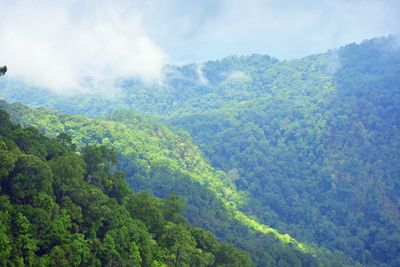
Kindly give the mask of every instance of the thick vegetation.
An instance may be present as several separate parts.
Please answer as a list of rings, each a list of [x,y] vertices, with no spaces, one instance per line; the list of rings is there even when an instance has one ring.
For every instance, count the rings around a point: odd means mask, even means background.
[[[264,80],[264,93],[257,98],[229,107],[194,115],[178,116],[172,119],[172,123],[188,130],[215,167],[225,170],[235,181],[238,188],[249,193],[251,198],[245,209],[263,222],[299,239],[342,251],[366,265],[398,266],[400,262],[400,212],[399,184],[400,170],[400,51],[394,39],[374,39],[359,45],[350,45],[331,53],[283,63],[257,77]],[[273,77],[272,83],[267,81]]]
[[[80,155],[76,153],[69,137],[64,134],[58,135],[57,139],[49,139],[43,136],[34,128],[23,129],[11,123],[6,112],[0,110],[0,265],[5,266],[239,266],[254,266],[249,255],[227,244],[218,243],[212,234],[199,228],[195,228],[187,224],[181,214],[184,208],[183,198],[171,194],[164,202],[146,193],[133,193],[128,186],[122,173],[111,171],[116,160],[115,151],[105,146],[85,146]]]
[[[137,167],[129,167],[130,160],[120,167],[127,170],[134,188],[149,189],[163,198],[176,187],[180,194],[187,196],[193,180],[198,181],[200,186],[191,192],[203,192],[202,196],[189,199],[187,218],[206,218],[211,205],[204,214],[196,211],[205,203],[196,200],[213,194],[217,203],[231,212],[228,218],[234,218],[260,232],[270,232],[272,228],[264,228],[258,221],[305,242],[340,251],[354,260],[370,266],[400,266],[400,197],[400,107],[400,48],[397,36],[365,41],[359,45],[352,44],[340,49],[298,60],[280,61],[267,56],[229,57],[221,60],[178,67],[170,66],[166,68],[166,75],[164,85],[147,85],[135,80],[121,81],[121,96],[99,99],[88,95],[69,98],[55,97],[45,93],[20,86],[20,91],[13,90],[17,85],[10,81],[5,81],[2,91],[3,96],[10,100],[19,100],[29,104],[53,107],[68,113],[83,113],[94,117],[109,113],[110,110],[131,108],[138,112],[157,115],[174,126],[186,145],[189,138],[181,133],[181,129],[188,131],[196,144],[212,166],[223,171],[203,176],[204,168],[186,172],[197,175],[177,176],[175,172],[162,172],[172,166],[171,162],[159,165],[151,163],[138,166],[160,166],[157,172],[146,172]],[[251,243],[233,239],[243,232],[225,224],[220,228],[213,228],[221,224],[204,226],[215,230],[216,234],[251,251],[258,264],[268,262],[278,265],[280,248],[272,252],[257,241]],[[137,117],[120,112],[108,118],[128,125],[137,125]],[[178,157],[173,171],[192,166]],[[47,121],[35,120],[44,129],[55,127],[50,116]],[[175,177],[186,177],[187,185],[177,181]],[[161,182],[164,177],[171,177],[167,186]],[[81,99],[85,105],[75,105],[76,99]],[[244,240],[259,240],[250,235]],[[173,150],[189,156],[174,146]],[[34,122],[21,115],[28,124]],[[284,236],[276,234],[279,240],[285,240]],[[200,166],[196,159],[191,165]],[[295,246],[301,251],[302,243]],[[204,184],[207,191],[200,191]],[[314,250],[308,247],[302,252]],[[156,134],[164,140],[165,136]],[[205,179],[198,177],[214,177]]]
[[[163,198],[167,198],[171,192],[184,196],[187,201],[186,217],[193,225],[205,228],[213,232],[218,238],[250,252],[257,265],[262,266],[287,265],[291,266],[316,265],[321,261],[327,263],[345,262],[341,257],[332,255],[329,251],[317,249],[298,242],[287,235],[282,235],[273,229],[261,224],[240,211],[247,200],[246,196],[238,192],[231,180],[224,172],[214,170],[203,160],[196,147],[191,144],[187,136],[175,135],[166,127],[158,122],[130,113],[121,112],[113,115],[114,120],[120,121],[93,120],[83,116],[75,116],[61,115],[53,111],[41,109],[33,110],[19,104],[10,105],[0,101],[0,107],[7,110],[11,113],[14,120],[26,125],[33,125],[49,136],[55,138],[61,133],[65,133],[72,138],[73,143],[77,144],[79,150],[94,144],[112,145],[116,150],[119,161],[117,168],[126,172],[128,182],[132,188],[138,191],[147,191]]]

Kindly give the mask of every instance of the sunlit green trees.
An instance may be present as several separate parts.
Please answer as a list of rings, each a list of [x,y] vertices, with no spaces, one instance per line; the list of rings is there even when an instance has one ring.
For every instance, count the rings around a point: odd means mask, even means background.
[[[5,112],[0,111],[1,118],[0,125],[0,203],[0,265],[7,266],[212,266],[217,252],[211,248],[198,245],[197,235],[192,235],[196,230],[186,222],[181,213],[184,209],[183,200],[174,194],[166,202],[145,193],[134,193],[129,189],[123,173],[113,172],[116,156],[110,147],[92,145],[84,148],[81,155],[77,154],[70,138],[65,137],[58,141],[45,138],[34,129],[23,129],[10,123],[9,119]],[[234,253],[249,256],[239,250],[234,248]],[[247,266],[253,266],[253,262],[248,262]]]

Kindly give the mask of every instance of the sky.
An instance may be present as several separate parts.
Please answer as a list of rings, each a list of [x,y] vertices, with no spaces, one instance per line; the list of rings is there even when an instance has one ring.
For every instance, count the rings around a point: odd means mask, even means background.
[[[400,1],[396,0],[207,0],[118,0],[111,1],[97,0],[61,0],[57,1],[45,0],[0,0],[0,65],[6,64],[10,70],[7,75],[11,78],[21,79],[34,85],[46,87],[61,93],[92,89],[107,90],[118,77],[136,77],[148,82],[159,81],[162,77],[162,67],[166,64],[181,64],[218,59],[231,55],[267,54],[281,60],[299,58],[354,42],[358,43],[365,39],[400,33]]]

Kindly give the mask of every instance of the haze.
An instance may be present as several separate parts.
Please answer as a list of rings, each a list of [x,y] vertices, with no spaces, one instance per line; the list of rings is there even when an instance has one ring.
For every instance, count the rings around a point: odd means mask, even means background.
[[[113,87],[113,82],[120,77],[137,77],[149,82],[162,80],[162,68],[165,63],[180,64],[217,59],[233,54],[245,55],[255,53],[266,54],[282,59],[293,59],[339,47],[347,43],[358,42],[368,38],[399,33],[400,19],[400,2],[395,0],[377,1],[356,0],[346,1],[319,1],[315,0],[301,1],[222,0],[188,1],[180,0],[118,1],[17,1],[0,0],[0,65],[9,65],[8,79],[20,79],[35,86],[46,87],[60,93],[65,93],[100,90],[105,91]]]

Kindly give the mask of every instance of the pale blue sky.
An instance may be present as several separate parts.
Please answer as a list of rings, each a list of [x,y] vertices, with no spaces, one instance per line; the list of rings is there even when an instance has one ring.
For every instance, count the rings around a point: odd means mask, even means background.
[[[142,7],[145,24],[149,34],[174,60],[187,62],[218,58],[233,54],[247,54],[256,53],[267,54],[282,59],[288,59],[297,58],[338,47],[351,42],[359,42],[368,38],[398,33],[400,29],[400,1],[396,0],[248,0],[224,0],[220,1],[206,0],[199,1],[191,0],[169,0],[146,1]]]

